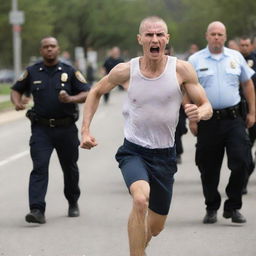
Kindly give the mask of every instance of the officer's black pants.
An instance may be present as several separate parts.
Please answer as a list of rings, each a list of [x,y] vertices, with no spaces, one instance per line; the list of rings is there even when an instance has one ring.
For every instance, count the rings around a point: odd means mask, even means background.
[[[221,203],[221,197],[218,188],[221,168],[225,150],[227,155],[227,161],[228,167],[231,171],[228,183],[226,189],[227,199],[224,204],[224,210],[240,209],[242,205],[242,191],[245,179],[249,166],[250,144],[249,138],[246,132],[244,121],[240,118],[235,119],[231,119],[217,120],[211,119],[207,121],[200,121],[198,128],[198,133],[196,149],[196,163],[200,171],[206,207],[207,210],[218,210]]]
[[[251,148],[252,148],[256,139],[256,124],[255,124],[250,128],[248,129],[250,141],[251,141]],[[250,176],[254,170],[255,166],[255,164],[253,160],[253,157],[251,157],[251,164],[249,170],[248,176]]]
[[[183,153],[183,149],[182,136],[187,133],[186,122],[186,115],[184,111],[183,107],[181,107],[179,113],[179,120],[176,129],[175,135],[176,153],[177,155],[181,155]]]
[[[31,128],[32,132],[30,140],[30,151],[33,164],[33,169],[30,175],[29,188],[29,199],[30,209],[39,209],[44,213],[46,205],[45,199],[48,183],[48,173],[50,157],[55,148],[64,174],[64,193],[66,198],[70,204],[75,204],[80,196],[80,190],[78,185],[79,179],[79,171],[77,166],[79,141],[77,128],[75,124],[65,127],[57,127],[53,128],[34,124]]]

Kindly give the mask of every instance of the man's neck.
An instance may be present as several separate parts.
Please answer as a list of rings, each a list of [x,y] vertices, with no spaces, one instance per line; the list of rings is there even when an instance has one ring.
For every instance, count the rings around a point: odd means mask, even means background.
[[[147,71],[157,72],[159,70],[161,71],[165,67],[167,59],[167,56],[164,55],[163,57],[157,60],[153,60],[148,58],[147,59],[144,55],[141,59],[141,65],[140,65],[143,70],[149,70]]]
[[[164,71],[168,57],[164,55],[161,59],[155,60],[149,59],[144,56],[140,59],[140,70],[143,75],[149,78],[152,78],[160,76]]]
[[[208,48],[211,54],[219,54],[223,53],[224,49],[224,47],[221,48],[217,47],[219,48],[215,47],[217,48],[213,47],[209,47],[208,45]]]
[[[50,61],[44,60],[44,65],[48,67],[54,66],[57,65],[58,61],[59,62],[57,58],[56,60],[52,61]]]

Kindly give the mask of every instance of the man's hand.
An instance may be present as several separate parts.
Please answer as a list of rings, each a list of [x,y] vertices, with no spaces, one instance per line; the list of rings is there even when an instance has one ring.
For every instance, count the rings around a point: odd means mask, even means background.
[[[26,104],[22,103],[24,102],[18,102],[20,103],[16,103],[15,106],[15,110],[17,111],[26,109]]]
[[[248,113],[246,117],[246,126],[247,128],[251,128],[255,123],[255,115],[253,114]]]
[[[64,103],[68,103],[72,102],[72,96],[69,95],[65,90],[61,90],[59,94],[59,100]]]
[[[197,122],[189,122],[189,128],[191,132],[194,136],[197,136],[198,130],[198,126]]]
[[[94,137],[93,138],[90,134],[86,133],[82,133],[82,137],[80,145],[80,147],[86,149],[90,149],[98,145]]]
[[[193,122],[197,122],[200,121],[200,118],[198,106],[194,104],[186,104],[185,103],[184,110],[189,120]]]

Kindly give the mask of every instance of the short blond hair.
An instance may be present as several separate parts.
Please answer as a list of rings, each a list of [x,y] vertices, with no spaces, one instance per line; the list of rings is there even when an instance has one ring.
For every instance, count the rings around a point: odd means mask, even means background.
[[[165,32],[168,33],[168,30],[166,22],[161,18],[157,16],[151,16],[144,18],[141,22],[139,28],[139,33],[141,34],[146,23],[157,23],[159,22],[163,24],[165,28]]]

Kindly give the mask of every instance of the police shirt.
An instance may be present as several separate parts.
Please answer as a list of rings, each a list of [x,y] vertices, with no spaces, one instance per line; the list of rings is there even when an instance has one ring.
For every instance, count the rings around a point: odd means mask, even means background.
[[[214,57],[207,47],[206,48],[190,56],[188,61],[193,65],[197,73],[198,78],[200,83],[204,88],[206,92],[207,96],[209,100],[212,105],[213,109],[221,109],[233,106],[239,103],[241,99],[239,91],[240,82],[245,82],[249,80],[255,72],[248,66],[243,56],[237,51],[224,47],[223,51],[221,55],[218,59]]]
[[[249,67],[253,69],[255,72],[256,70],[256,53],[253,52],[251,53],[247,56],[244,56],[245,59]],[[255,87],[256,87],[256,72],[252,77],[253,82]]]
[[[107,58],[103,65],[106,70],[107,75],[112,69],[114,67],[118,64],[123,62],[125,61],[121,58],[114,58],[111,57]]]
[[[30,92],[33,96],[34,104],[34,109],[37,114],[42,117],[49,118],[60,118],[69,116],[73,116],[77,111],[77,103],[63,103],[59,101],[58,97],[61,90],[65,90],[69,95],[76,95],[84,91],[88,91],[90,88],[80,71],[75,70],[72,66],[61,62],[54,66],[50,67],[44,65],[43,61],[42,61],[28,67],[22,76],[12,87],[12,89],[17,91],[22,94],[26,92]]]

